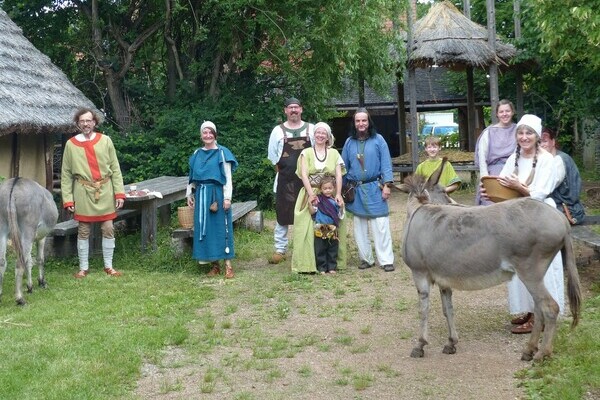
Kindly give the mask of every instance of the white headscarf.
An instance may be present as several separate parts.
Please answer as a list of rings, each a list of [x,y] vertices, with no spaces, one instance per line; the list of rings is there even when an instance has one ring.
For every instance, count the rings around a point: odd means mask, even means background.
[[[318,128],[323,128],[327,132],[328,138],[328,146],[326,147],[332,147],[334,142],[335,138],[332,133],[330,126],[327,123],[323,122],[318,122],[314,127],[314,132],[316,132]]]
[[[209,121],[205,121],[201,124],[200,131],[201,132],[206,128],[208,128],[212,129],[216,137],[217,131],[216,125],[213,122]]]
[[[541,137],[542,126],[541,119],[535,115],[531,114],[526,114],[521,117],[521,118],[517,124],[517,131],[520,125],[525,125],[533,129],[536,133],[539,139],[540,135]]]

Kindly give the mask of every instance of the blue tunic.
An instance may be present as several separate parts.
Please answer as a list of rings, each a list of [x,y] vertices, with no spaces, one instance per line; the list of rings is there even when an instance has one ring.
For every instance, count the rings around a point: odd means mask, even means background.
[[[365,182],[356,187],[355,201],[346,205],[346,209],[358,217],[371,218],[385,217],[389,215],[388,203],[383,199],[380,184],[386,182],[393,182],[393,175],[391,158],[387,144],[381,134],[376,134],[364,140],[359,140],[350,136],[346,141],[342,151],[342,157],[347,170],[344,180]]]
[[[190,171],[189,178],[189,183],[195,183],[194,236],[192,257],[197,260],[208,261],[214,261],[224,259],[233,259],[235,255],[232,216],[231,208],[225,212],[223,205],[224,198],[223,187],[226,182],[226,178],[223,161],[230,163],[232,173],[237,167],[237,161],[229,149],[223,146],[218,146],[218,148],[209,150],[197,149],[189,160]],[[216,212],[210,211],[210,206],[215,201],[219,207]]]

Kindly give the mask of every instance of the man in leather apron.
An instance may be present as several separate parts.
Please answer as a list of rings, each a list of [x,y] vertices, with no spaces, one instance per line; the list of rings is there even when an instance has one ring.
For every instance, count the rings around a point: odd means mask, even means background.
[[[269,263],[276,264],[285,260],[288,243],[288,227],[293,224],[295,202],[302,185],[301,179],[296,176],[297,161],[302,150],[311,146],[314,125],[301,120],[302,108],[301,102],[296,98],[291,97],[285,101],[284,112],[287,118],[285,122],[277,126],[272,130],[269,141],[268,157],[275,167],[277,172],[274,185],[276,204],[276,213],[277,219],[274,231],[275,252],[269,259]]]

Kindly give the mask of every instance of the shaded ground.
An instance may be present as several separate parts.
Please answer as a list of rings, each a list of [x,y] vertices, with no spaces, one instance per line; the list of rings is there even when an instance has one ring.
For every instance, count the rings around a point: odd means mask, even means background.
[[[402,263],[399,252],[406,196],[396,194],[391,204],[397,270],[388,274],[377,268],[359,272],[354,254],[350,268],[334,276],[302,276],[303,290],[277,293],[278,284],[295,278],[289,271],[289,259],[285,265],[271,266],[261,259],[239,266],[237,278],[227,282],[203,279],[199,285],[212,285],[219,300],[211,310],[198,310],[199,318],[209,312],[218,326],[232,320],[232,328],[221,331],[218,345],[197,357],[182,348],[167,349],[162,360],[145,364],[135,394],[144,399],[439,399],[473,399],[502,400],[523,398],[515,373],[531,364],[520,361],[520,352],[529,335],[512,335],[508,321],[506,285],[475,292],[455,292],[454,302],[460,338],[456,355],[443,355],[441,350],[446,340],[447,332],[438,294],[432,296],[430,327],[430,343],[422,360],[409,357],[418,329],[417,295],[408,270]],[[598,262],[586,256],[586,249],[577,247],[579,257],[590,261],[580,272],[585,287],[588,278],[598,279]],[[200,321],[190,321],[191,342],[201,342],[206,330]],[[263,349],[251,332],[267,340],[267,357],[258,356]],[[294,344],[280,354],[273,345],[278,342]],[[234,299],[236,311],[228,314],[224,312]],[[457,200],[467,204],[471,199],[467,196]],[[251,329],[244,330],[244,324],[253,325]],[[256,289],[255,282],[262,282]]]

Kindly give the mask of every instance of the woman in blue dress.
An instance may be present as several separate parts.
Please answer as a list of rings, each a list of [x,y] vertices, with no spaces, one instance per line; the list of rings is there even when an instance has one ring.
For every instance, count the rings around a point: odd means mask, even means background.
[[[210,262],[212,266],[207,275],[215,276],[220,274],[220,260],[224,260],[225,272],[225,278],[229,279],[234,277],[231,261],[235,257],[231,204],[232,192],[232,173],[236,170],[238,163],[234,156],[228,148],[217,144],[217,130],[215,124],[210,121],[205,121],[200,128],[202,142],[204,146],[195,150],[189,161],[190,170],[187,197],[187,202],[190,207],[194,207],[194,232],[192,257],[204,263]]]

